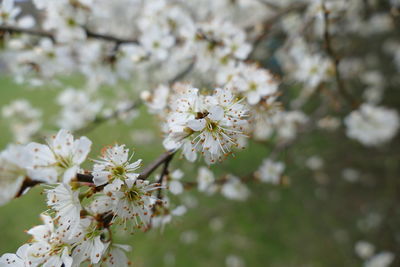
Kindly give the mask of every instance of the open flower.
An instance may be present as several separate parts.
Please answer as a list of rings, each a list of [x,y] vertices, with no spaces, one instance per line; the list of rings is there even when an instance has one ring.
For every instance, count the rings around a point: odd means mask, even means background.
[[[104,150],[100,159],[95,161],[96,163],[93,170],[92,174],[94,178],[94,183],[98,186],[111,182],[117,179],[123,180],[128,179],[135,181],[139,175],[135,171],[140,167],[142,160],[140,159],[130,164],[130,161],[134,154],[133,152],[130,158],[128,158],[129,153],[129,149],[125,149],[125,145],[115,145],[115,146],[107,148]]]
[[[74,234],[75,230],[79,224],[80,220],[80,213],[82,209],[81,204],[79,198],[79,191],[73,191],[68,184],[61,183],[53,189],[47,190],[47,204],[57,212],[57,218],[60,222],[69,224],[71,228],[72,234]]]
[[[11,23],[15,22],[15,18],[18,16],[21,11],[21,8],[14,5],[14,0],[3,0],[1,4],[0,5],[0,25],[3,24]]]
[[[175,108],[173,108],[167,119],[167,125],[168,135],[164,142],[164,146],[168,149],[176,149],[182,147],[185,157],[192,162],[196,159],[196,151],[203,154],[207,163],[213,163],[227,156],[231,153],[231,148],[239,146],[238,138],[244,136],[244,131],[247,125],[247,108],[233,95],[231,91],[217,88],[211,96],[204,96],[199,94],[197,89],[192,89],[177,96],[177,103],[182,103]]]
[[[67,241],[67,237],[65,233],[66,228],[56,228],[51,217],[45,215],[40,216],[44,222],[44,225],[35,226],[27,232],[33,236],[33,241],[31,245],[27,250],[27,259],[31,264],[33,266],[37,266],[41,264],[43,266],[62,267],[60,266],[71,267],[73,260],[70,255],[71,245]]]
[[[17,267],[26,267],[26,259],[27,251],[30,245],[29,244],[25,244],[19,248],[16,253],[17,254],[7,253],[0,257],[0,266],[4,266],[4,267],[8,266]]]
[[[20,189],[24,179],[27,174],[27,170],[26,168],[30,163],[31,159],[24,146],[20,145],[11,145],[5,150],[0,153],[0,205],[4,204],[16,196],[16,195]]]
[[[357,140],[366,146],[377,146],[383,144],[393,138],[397,133],[400,126],[400,121],[398,113],[394,110],[383,107],[374,106],[367,104],[363,104],[359,109],[352,112],[345,118],[345,124],[347,128],[347,136]]]
[[[61,179],[65,183],[67,183],[76,176],[81,164],[84,162],[90,150],[92,142],[86,137],[81,137],[80,139],[74,140],[74,138],[70,132],[62,129],[54,136],[52,136],[48,142],[48,145],[44,145],[36,143],[31,143],[27,145],[27,148],[33,156],[33,162],[32,166],[33,170],[32,174],[32,178],[41,181],[52,183],[59,181]]]
[[[137,180],[134,182],[128,179],[119,187],[111,187],[111,189],[106,187],[104,190],[110,197],[112,201],[111,209],[115,216],[121,218],[124,223],[129,220],[133,220],[135,225],[140,228],[142,225],[147,226],[150,222],[153,206],[157,199],[157,198],[151,195],[151,192],[161,187],[159,183],[151,184],[146,180]],[[120,190],[113,190],[118,189]]]
[[[127,245],[113,244],[111,244],[108,249],[106,254],[107,256],[102,260],[104,264],[108,267],[113,267],[113,266],[117,267],[127,267],[131,265],[126,255],[126,252],[130,252],[131,251],[131,247]]]
[[[256,177],[260,179],[262,182],[275,184],[279,184],[281,180],[281,177],[285,167],[284,163],[280,162],[275,162],[269,159],[265,159],[259,169],[256,173]]]
[[[74,261],[72,267],[79,267],[84,260],[89,260],[93,264],[99,263],[102,258],[106,248],[108,247],[109,243],[104,243],[101,238],[103,231],[97,228],[97,224],[93,219],[86,218],[81,220],[80,227],[80,231],[79,231],[81,239],[75,243],[74,248],[72,252],[72,257]]]
[[[259,68],[257,65],[253,65],[241,63],[241,64],[226,67],[221,74],[217,76],[219,83],[229,88],[236,90],[247,98],[247,102],[251,105],[255,105],[259,103],[262,98],[265,97],[274,95],[277,91],[279,84],[270,72],[264,69]]]
[[[213,172],[209,169],[205,167],[200,167],[198,170],[198,174],[197,179],[198,189],[200,192],[204,192],[211,195],[212,194],[216,192],[217,188],[216,184],[215,183],[215,177]]]
[[[221,191],[222,195],[229,199],[235,200],[242,201],[246,200],[249,196],[250,195],[250,191],[245,184],[243,184],[239,178],[235,176],[231,175],[227,175],[227,180],[223,185],[221,189]]]

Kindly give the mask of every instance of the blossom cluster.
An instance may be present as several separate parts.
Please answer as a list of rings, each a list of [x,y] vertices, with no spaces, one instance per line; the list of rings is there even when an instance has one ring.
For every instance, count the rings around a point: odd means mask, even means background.
[[[129,150],[123,145],[115,145],[104,149],[100,158],[96,160],[91,173],[92,181],[83,181],[79,179],[78,173],[84,173],[80,165],[86,160],[92,143],[86,136],[75,140],[71,133],[65,130],[60,130],[56,135],[49,138],[47,145],[36,143],[9,146],[6,150],[1,153],[0,188],[1,204],[4,204],[25,191],[24,182],[48,183],[50,188],[46,189],[48,210],[41,215],[44,224],[34,227],[26,232],[33,237],[28,243],[20,247],[16,254],[4,254],[0,259],[1,266],[77,266],[86,261],[95,264],[102,262],[107,266],[128,266],[129,261],[124,252],[131,250],[129,246],[116,244],[111,240],[111,224],[124,225],[132,224],[131,232],[135,228],[149,228],[154,207],[163,203],[152,193],[163,187],[158,183],[151,183],[136,172],[141,164],[141,160],[130,163],[133,154],[129,157]]]

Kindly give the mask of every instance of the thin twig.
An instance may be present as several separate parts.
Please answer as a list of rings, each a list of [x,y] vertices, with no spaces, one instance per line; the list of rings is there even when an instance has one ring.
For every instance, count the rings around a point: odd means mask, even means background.
[[[0,26],[0,32],[16,33],[20,33],[32,35],[40,37],[50,38],[54,43],[55,39],[52,33],[40,30],[23,28],[12,26]]]
[[[112,119],[117,118],[122,114],[129,112],[137,108],[141,105],[143,104],[143,102],[139,100],[138,101],[133,103],[127,107],[123,109],[119,110],[115,110],[114,112],[107,116],[99,117],[94,120],[84,127],[74,132],[77,134],[80,135],[85,134],[93,130],[99,126],[103,123]],[[186,68],[185,68],[175,76],[168,81],[168,84],[172,85],[173,84],[178,81],[182,79],[192,71],[194,67],[196,61],[194,58]]]
[[[132,44],[137,44],[139,43],[137,39],[127,39],[116,37],[111,35],[101,34],[93,32],[88,29],[84,28],[87,37],[91,38],[98,39],[106,41],[114,42],[118,44],[118,46],[121,44],[131,43]]]
[[[141,173],[138,178],[139,179],[145,180],[146,179],[161,165],[166,162],[168,162],[172,159],[176,152],[177,151],[166,151],[158,158],[152,163],[145,168]]]
[[[332,39],[330,33],[330,25],[329,16],[330,12],[327,9],[324,2],[322,4],[324,19],[324,36],[325,48],[328,55],[332,59],[335,74],[335,78],[337,86],[338,91],[342,96],[353,108],[357,108],[359,105],[358,101],[346,90],[345,85],[341,76],[339,67],[340,63],[340,58],[336,53],[332,46]]]
[[[23,195],[27,189],[35,186],[43,182],[32,180],[31,179],[27,177],[22,184],[20,189],[17,193],[15,197],[17,198]]]
[[[258,2],[262,4],[271,9],[275,10],[279,10],[280,6],[279,8],[279,5],[276,4],[271,2],[272,1],[264,0],[258,0]]]
[[[254,38],[253,43],[252,51],[248,54],[247,60],[253,57],[254,54],[257,48],[268,35],[269,34],[272,27],[278,22],[279,22],[281,17],[288,14],[289,13],[295,11],[299,11],[305,8],[307,6],[303,3],[295,3],[291,5],[278,11],[277,11],[275,15],[265,20],[262,25],[262,32]],[[247,28],[247,32],[248,31],[255,27],[251,27],[253,28]]]
[[[196,61],[196,58],[193,58],[188,66],[185,68],[174,77],[169,80],[168,83],[169,84],[171,85],[187,76],[193,69],[195,65]]]
[[[158,167],[166,162],[169,164],[176,152],[177,151],[169,151],[165,152],[161,155],[153,162],[146,168],[141,172],[138,178],[139,179],[146,180]],[[26,177],[20,189],[16,195],[15,198],[22,196],[23,194],[26,190],[44,182],[40,181],[33,180],[28,177]],[[76,180],[80,182],[93,183],[93,176],[91,173],[87,172],[85,173],[80,173],[76,174]]]
[[[81,135],[89,132],[101,125],[103,123],[112,119],[117,118],[123,114],[132,111],[137,108],[142,104],[142,101],[136,101],[138,102],[134,102],[130,105],[123,109],[120,109],[116,110],[108,116],[98,117],[84,127],[75,131],[75,134]]]
[[[161,201],[162,199],[162,193],[163,189],[162,185],[163,185],[165,179],[168,177],[169,173],[169,166],[172,159],[174,155],[173,153],[171,156],[167,158],[164,162],[164,165],[159,177],[158,182],[161,185],[159,189],[158,188],[157,199]],[[154,206],[153,208],[153,212],[155,210],[156,206]],[[158,202],[161,203],[163,202]]]
[[[20,28],[22,27],[3,25],[5,26],[0,26],[0,32],[16,33],[20,33],[32,35],[40,37],[45,37],[50,38],[55,43],[56,39],[53,33],[41,30],[34,29]],[[84,28],[83,28],[85,32],[87,37],[90,38],[113,42],[120,44],[129,43],[133,43],[137,44],[139,40],[133,39],[125,39],[105,34],[102,34],[96,33],[88,29]]]

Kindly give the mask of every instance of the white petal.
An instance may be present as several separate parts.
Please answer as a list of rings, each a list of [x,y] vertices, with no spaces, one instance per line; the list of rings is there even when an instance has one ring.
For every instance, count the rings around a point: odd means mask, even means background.
[[[254,105],[258,103],[260,100],[260,94],[259,96],[258,92],[254,91],[251,91],[247,93],[247,96],[248,102],[250,105]]]
[[[187,126],[188,124],[188,127],[195,131],[200,131],[205,128],[206,122],[204,119],[196,119],[188,121]]]
[[[222,120],[224,116],[224,111],[222,107],[218,106],[214,106],[210,109],[209,113],[211,113],[208,116],[211,120],[218,121]]]
[[[85,160],[87,156],[90,151],[92,143],[87,137],[81,137],[81,138],[75,141],[74,144],[74,149],[73,162],[76,164],[80,164]]]
[[[177,195],[182,193],[184,189],[182,183],[181,183],[178,181],[174,180],[169,183],[169,189],[172,194]]]

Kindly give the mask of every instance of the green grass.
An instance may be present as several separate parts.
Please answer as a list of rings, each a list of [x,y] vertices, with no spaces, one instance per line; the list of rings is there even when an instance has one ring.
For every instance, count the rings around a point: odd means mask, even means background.
[[[226,200],[218,195],[207,197],[200,195],[193,190],[183,195],[183,199],[190,197],[197,203],[185,216],[178,218],[165,228],[164,232],[154,230],[145,233],[139,232],[133,235],[120,231],[115,234],[118,241],[132,245],[134,251],[129,255],[135,266],[169,266],[164,258],[175,259],[175,266],[224,266],[226,255],[235,254],[243,258],[247,266],[285,266],[361,266],[360,262],[353,253],[353,243],[360,239],[374,239],[380,247],[394,250],[394,242],[388,234],[380,235],[375,230],[365,234],[356,228],[357,220],[366,214],[365,207],[370,207],[369,203],[378,203],[375,210],[382,211],[391,203],[389,195],[394,194],[386,184],[392,176],[400,173],[395,162],[369,164],[370,173],[383,176],[379,184],[384,183],[383,190],[377,190],[367,185],[354,185],[343,181],[340,177],[340,172],[343,167],[350,166],[357,167],[364,162],[365,150],[352,142],[344,141],[344,137],[317,133],[302,140],[291,152],[283,151],[281,157],[285,159],[288,166],[287,173],[292,183],[288,186],[273,186],[257,183],[249,185],[252,192],[250,199],[245,203]],[[39,213],[46,209],[41,193],[42,187],[37,187],[22,197],[0,208],[0,253],[13,252],[30,237],[23,232],[39,222]],[[133,141],[130,133],[137,129],[157,129],[157,121],[143,111],[140,116],[129,125],[122,123],[105,123],[86,135],[94,142],[91,157],[96,157],[103,146],[115,143],[124,143],[136,150],[136,157],[143,158],[145,166],[163,151],[160,138],[149,144]],[[55,120],[57,106],[52,99],[57,95],[57,90],[41,90],[27,91],[5,78],[0,78],[0,107],[17,98],[28,98],[34,106],[44,108],[46,125]],[[211,167],[219,173],[224,173],[227,169],[237,174],[246,174],[258,167],[262,159],[268,156],[269,148],[256,143],[250,143],[249,149],[236,153],[236,158],[231,159],[219,166]],[[323,173],[316,174],[304,168],[304,159],[314,154],[323,155],[327,166]],[[184,180],[193,181],[196,177],[196,169],[185,161],[176,159],[171,166],[182,168],[185,172]],[[1,138],[0,143],[1,150],[12,138],[5,121],[0,121]],[[181,241],[182,233],[193,230],[198,239],[191,244],[186,244]],[[210,226],[211,221],[222,221],[222,228],[214,231]],[[386,158],[387,153],[396,153],[386,151],[377,152],[376,157]],[[325,175],[325,180],[317,179],[318,175]],[[351,155],[345,152],[351,150]],[[390,158],[396,158],[394,154]]]

